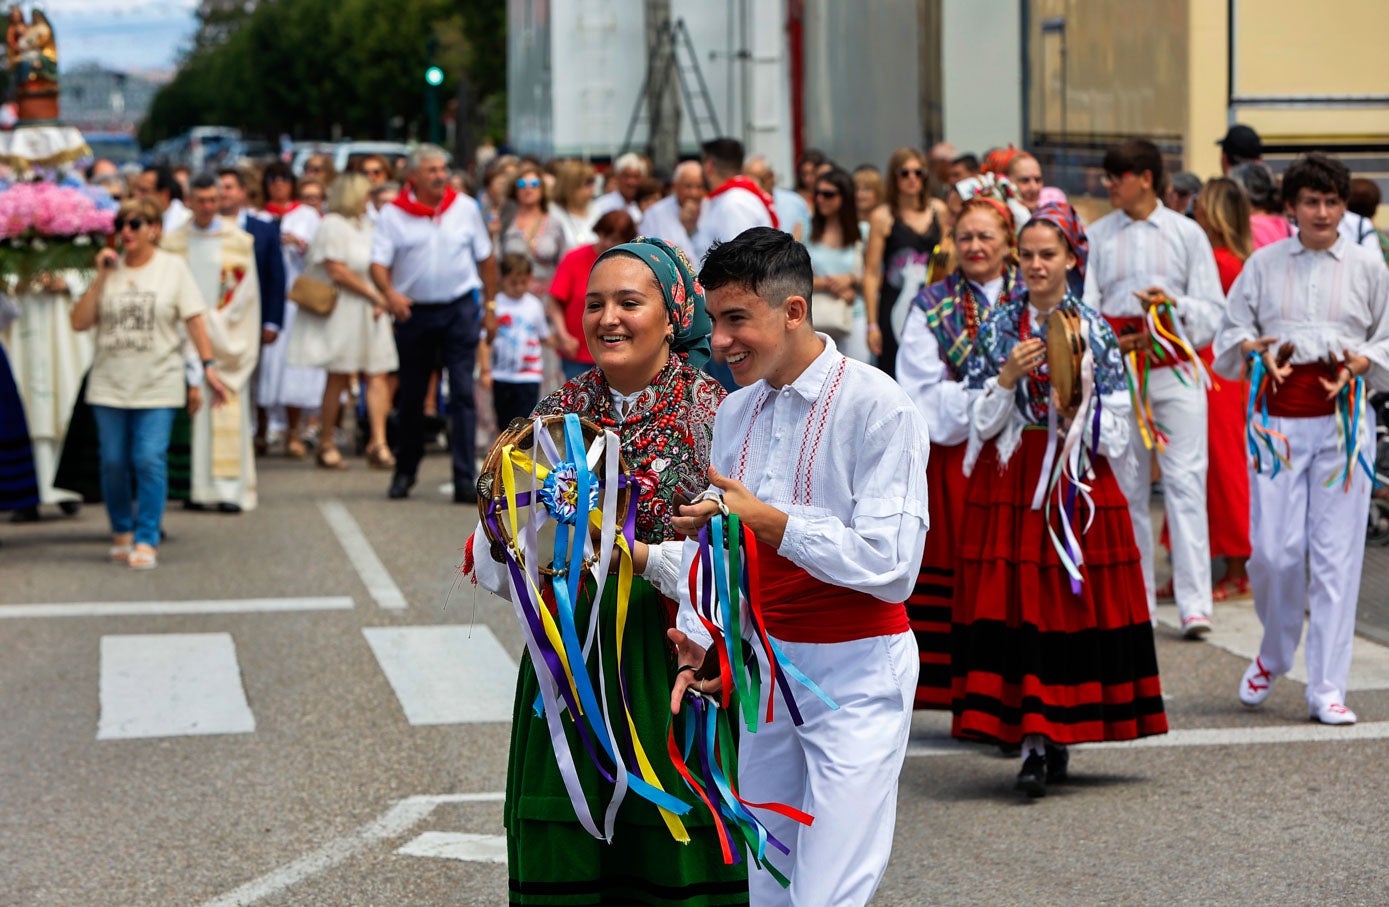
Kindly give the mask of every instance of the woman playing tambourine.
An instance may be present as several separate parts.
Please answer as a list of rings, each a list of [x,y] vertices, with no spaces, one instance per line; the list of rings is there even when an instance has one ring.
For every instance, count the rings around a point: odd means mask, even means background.
[[[1023,762],[1016,787],[1032,796],[1044,795],[1046,783],[1066,779],[1069,744],[1155,735],[1167,730],[1140,563],[1126,504],[1107,457],[1126,449],[1130,404],[1116,339],[1106,322],[1067,291],[1067,274],[1084,239],[1080,224],[1069,204],[1041,206],[1019,235],[1019,269],[1028,291],[996,305],[983,320],[967,369],[974,400],[965,466],[968,479],[952,650],[952,732],[959,737],[1022,747]],[[1083,389],[1079,405],[1062,402],[1052,389],[1047,358],[1048,317],[1057,309],[1076,313],[1084,354],[1079,380]]]

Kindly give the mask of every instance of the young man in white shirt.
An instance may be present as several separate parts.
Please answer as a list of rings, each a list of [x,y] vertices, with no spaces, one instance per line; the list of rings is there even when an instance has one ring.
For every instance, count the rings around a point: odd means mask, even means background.
[[[1186,638],[1197,638],[1211,630],[1212,587],[1206,490],[1208,463],[1207,401],[1205,388],[1178,373],[1176,358],[1152,355],[1153,343],[1142,322],[1147,306],[1164,297],[1175,302],[1173,314],[1195,350],[1211,342],[1225,304],[1210,242],[1196,222],[1166,208],[1159,199],[1165,185],[1161,153],[1150,141],[1129,140],[1107,150],[1103,163],[1113,211],[1088,228],[1089,254],[1083,301],[1103,314],[1115,329],[1123,352],[1139,351],[1141,374],[1129,374],[1136,387],[1144,385],[1154,421],[1167,435],[1166,445],[1157,445],[1171,549],[1173,592]],[[1150,452],[1144,440],[1145,431],[1131,431],[1128,455],[1115,463],[1117,477],[1129,503],[1135,538],[1140,551],[1150,608],[1155,614],[1156,594],[1150,502]]]
[[[1274,679],[1292,668],[1306,612],[1309,616],[1306,636],[1307,702],[1310,717],[1325,724],[1344,725],[1356,722],[1345,701],[1364,551],[1364,528],[1372,482],[1361,462],[1348,462],[1339,424],[1348,401],[1337,397],[1353,379],[1363,378],[1371,391],[1389,391],[1389,273],[1379,253],[1356,245],[1337,231],[1349,196],[1349,172],[1341,162],[1315,152],[1295,162],[1283,175],[1283,193],[1298,222],[1298,235],[1259,249],[1249,258],[1231,290],[1228,308],[1214,345],[1215,367],[1222,376],[1238,381],[1245,359],[1268,370],[1267,418],[1256,415],[1257,424],[1286,439],[1291,462],[1274,472],[1272,458],[1264,454],[1260,472],[1251,482],[1251,555],[1248,567],[1257,612],[1265,631],[1259,652],[1240,682],[1239,697],[1246,706],[1258,706],[1270,695]],[[1357,426],[1359,450],[1374,463],[1375,411],[1366,406]],[[1291,358],[1280,364],[1278,350],[1291,342]]]
[[[813,270],[804,246],[779,229],[753,228],[709,251],[702,270],[715,355],[727,360],[741,388],[725,400],[715,420],[710,473],[711,484],[757,538],[760,578],[757,596],[770,633],[792,663],[823,688],[838,709],[800,688],[794,695],[805,723],[797,727],[786,714],[740,738],[740,794],[750,802],[779,802],[815,814],[814,826],[803,828],[770,810],[762,814],[771,833],[791,848],[790,887],[784,890],[768,872],[749,867],[752,905],[867,904],[877,887],[891,854],[898,781],[910,728],[919,654],[902,605],[914,585],[927,528],[927,431],[910,398],[884,373],[841,355],[827,336],[815,332],[808,315]],[[672,637],[685,664],[702,665],[708,641],[686,597]],[[692,539],[718,506],[709,501],[683,508],[675,527]],[[671,701],[674,709],[691,683],[701,692],[712,692],[717,683],[682,671]],[[686,567],[698,553],[693,540],[685,548]]]
[[[719,138],[705,143],[702,148],[705,179],[710,189],[707,208],[693,242],[701,260],[714,243],[730,241],[752,227],[764,226],[781,227],[772,196],[753,180],[742,174],[744,163],[744,147],[740,141],[729,138]]]

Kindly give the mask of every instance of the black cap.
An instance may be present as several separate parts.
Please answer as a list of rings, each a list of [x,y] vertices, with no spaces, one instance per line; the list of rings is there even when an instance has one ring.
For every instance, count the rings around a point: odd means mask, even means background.
[[[1237,124],[1230,127],[1225,136],[1216,143],[1222,147],[1227,158],[1234,162],[1257,160],[1262,157],[1262,142],[1257,132],[1249,126],[1241,124]]]

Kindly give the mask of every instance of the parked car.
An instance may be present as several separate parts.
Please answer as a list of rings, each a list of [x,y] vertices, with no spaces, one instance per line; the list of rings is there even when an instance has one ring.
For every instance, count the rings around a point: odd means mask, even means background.
[[[356,168],[362,160],[371,155],[380,155],[386,158],[396,171],[400,171],[404,162],[411,152],[412,146],[405,143],[384,141],[349,141],[339,144],[334,151],[334,166],[339,173]]]

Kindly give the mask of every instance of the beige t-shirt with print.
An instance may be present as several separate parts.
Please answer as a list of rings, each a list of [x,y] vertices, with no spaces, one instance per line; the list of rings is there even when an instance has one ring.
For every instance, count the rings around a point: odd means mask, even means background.
[[[99,298],[96,328],[96,350],[88,384],[87,403],[134,409],[184,406],[186,395],[180,324],[206,308],[190,270],[184,259],[156,249],[150,260],[135,269],[122,263],[108,276]]]

